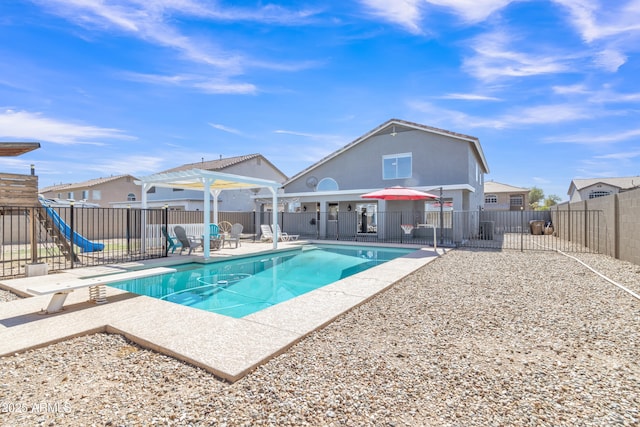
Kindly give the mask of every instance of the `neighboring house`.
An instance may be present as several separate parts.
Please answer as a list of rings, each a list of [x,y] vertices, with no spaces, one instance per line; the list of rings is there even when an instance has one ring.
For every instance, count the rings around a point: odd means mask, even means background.
[[[578,179],[572,180],[568,191],[569,198],[571,203],[610,195],[640,187],[640,176],[634,176],[630,177],[606,178]]]
[[[284,182],[288,177],[277,168],[261,154],[245,155],[187,164],[159,172],[163,174],[170,173],[177,173],[193,169],[199,169],[268,180],[279,182]],[[167,206],[172,210],[204,210],[204,204],[202,191],[194,190],[185,190],[177,188],[152,187],[147,193],[147,207],[156,208]],[[271,193],[266,189],[254,189],[252,190],[229,190],[221,192],[218,196],[218,209],[227,212],[253,211],[255,207],[255,197],[263,195],[271,199]]]
[[[129,204],[133,204],[140,200],[141,194],[141,188],[133,182],[137,179],[133,175],[121,175],[94,179],[78,183],[54,185],[40,189],[40,194],[49,199],[56,199],[74,201],[84,201],[96,204],[103,208],[114,207],[116,204],[123,205],[119,207],[125,207]]]
[[[379,212],[406,211],[413,214],[423,212],[418,219],[407,222],[427,222],[427,211],[438,211],[440,205],[434,201],[429,202],[369,200],[363,200],[360,196],[371,191],[393,186],[403,186],[431,193],[442,197],[447,210],[478,212],[484,201],[483,187],[485,175],[489,169],[478,138],[424,125],[396,119],[391,119],[297,174],[284,183],[284,198],[292,201],[289,210],[318,212],[319,216],[326,213],[329,220],[339,212],[367,213],[368,228]],[[319,217],[320,224],[324,224],[326,219]]]
[[[484,185],[484,210],[488,211],[507,210],[531,210],[529,203],[529,188],[517,187],[493,181],[487,181]]]

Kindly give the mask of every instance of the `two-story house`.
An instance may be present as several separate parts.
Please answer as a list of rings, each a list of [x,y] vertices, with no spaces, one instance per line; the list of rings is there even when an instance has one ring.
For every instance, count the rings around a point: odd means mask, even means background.
[[[293,210],[304,212],[318,212],[318,220],[321,225],[320,233],[323,237],[331,233],[331,220],[340,212],[356,212],[360,218],[365,213],[367,224],[366,232],[382,233],[382,212],[406,211],[408,215],[417,216],[402,221],[417,224],[429,221],[429,211],[438,211],[445,206],[450,210],[478,212],[484,201],[484,175],[490,171],[478,138],[450,131],[397,119],[391,119],[295,175],[283,184],[286,199],[296,201]],[[360,198],[363,194],[379,189],[393,186],[403,186],[435,194],[440,199],[427,201],[401,201],[367,200]],[[351,226],[361,228],[362,223]]]

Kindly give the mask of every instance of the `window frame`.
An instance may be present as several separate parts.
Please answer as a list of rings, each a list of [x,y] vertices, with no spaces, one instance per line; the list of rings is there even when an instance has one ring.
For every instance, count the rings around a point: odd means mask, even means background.
[[[509,206],[512,207],[523,207],[524,205],[524,196],[520,194],[521,195],[510,195]],[[517,201],[518,199],[520,203],[514,203],[514,201]]]
[[[412,152],[407,152],[405,153],[400,153],[384,155],[382,157],[382,180],[406,179],[412,177]],[[409,162],[408,167],[408,175],[401,175],[399,172],[405,167],[399,164],[401,159],[408,159]],[[395,164],[393,163],[389,164],[388,161],[390,160],[395,160]],[[390,166],[395,166],[393,173],[392,173]]]
[[[485,194],[485,204],[497,204],[498,202],[498,198],[496,194]]]

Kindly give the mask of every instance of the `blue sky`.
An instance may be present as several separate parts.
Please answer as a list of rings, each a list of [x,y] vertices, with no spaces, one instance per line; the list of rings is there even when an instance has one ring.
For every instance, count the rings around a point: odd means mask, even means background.
[[[43,148],[17,158],[0,158],[0,171],[26,174],[33,162],[42,186],[127,173],[142,176],[187,163],[259,152],[290,176],[393,117],[479,137],[490,167],[487,179],[524,187],[536,186],[565,200],[571,179],[640,175],[640,0],[565,0],[541,1],[475,0],[226,1],[203,0],[1,0],[0,13],[0,141],[39,141]]]

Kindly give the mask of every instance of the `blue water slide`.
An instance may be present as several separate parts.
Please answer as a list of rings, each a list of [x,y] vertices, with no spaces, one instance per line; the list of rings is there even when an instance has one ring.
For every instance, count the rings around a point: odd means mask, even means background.
[[[65,223],[58,213],[52,208],[43,203],[43,207],[45,208],[48,215],[52,220],[55,227],[61,231],[67,240],[71,240],[71,227]],[[73,230],[73,243],[81,248],[85,252],[89,252],[102,251],[104,248],[104,244],[90,241],[78,233]]]

